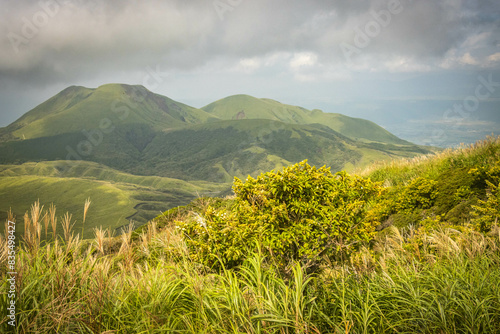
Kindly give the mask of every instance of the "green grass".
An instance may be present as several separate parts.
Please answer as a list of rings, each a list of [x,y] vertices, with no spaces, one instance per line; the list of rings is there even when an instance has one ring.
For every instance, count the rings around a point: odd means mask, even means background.
[[[500,177],[500,137],[489,137],[472,145],[466,146],[453,150],[445,150],[432,155],[423,156],[410,159],[395,160],[391,162],[375,164],[361,172],[362,175],[375,181],[383,182],[388,191],[381,203],[384,208],[380,212],[384,213],[379,217],[384,227],[393,224],[399,227],[425,225],[428,219],[461,227],[470,223],[474,218],[474,212],[472,208],[485,199],[492,190],[488,182],[497,185]],[[396,210],[394,204],[407,190],[407,186],[417,179],[423,180],[434,184],[435,190],[434,196],[426,207],[416,207],[411,210]],[[413,197],[418,196],[413,190]]]
[[[408,182],[417,176],[419,176],[433,179],[439,177],[441,173],[450,169],[479,167],[489,163],[493,160],[498,159],[500,150],[500,137],[489,137],[484,140],[479,141],[472,145],[466,145],[456,149],[449,149],[432,154],[424,155],[409,159],[397,159],[373,164],[364,170],[358,170],[359,174],[370,178],[375,181],[387,180],[393,185],[400,185]]]
[[[93,210],[89,213],[85,226],[87,228],[86,237],[92,237],[92,228],[102,225],[114,229],[127,223],[127,218],[135,213],[134,207],[139,202],[133,198],[131,192],[127,193],[108,182],[79,179],[63,179],[47,177],[29,176],[22,177],[4,177],[0,179],[1,185],[0,191],[2,220],[7,219],[7,211],[12,208],[13,212],[20,218],[29,209],[31,204],[39,199],[47,208],[52,202],[61,210],[58,215],[62,216],[67,211],[71,212],[77,223],[75,227],[81,230],[83,217],[83,204],[86,198],[91,197]],[[23,227],[22,220],[18,225],[22,231]]]
[[[143,233],[139,241],[131,244],[128,233],[116,239],[97,238],[91,242],[72,241],[67,245],[61,242],[19,247],[16,259],[18,293],[16,299],[17,333],[102,333],[106,331],[144,333],[176,332],[181,333],[459,333],[500,333],[500,234],[489,238],[473,232],[436,231],[429,235],[419,254],[405,247],[411,243],[397,230],[376,242],[373,255],[359,253],[365,261],[327,266],[318,274],[310,275],[298,264],[292,265],[288,274],[277,273],[273,268],[273,260],[254,253],[237,269],[214,272],[191,261],[179,232],[169,228],[159,231],[153,227]],[[6,273],[1,269],[2,289],[7,292]],[[4,307],[1,328],[8,330]],[[0,301],[4,306],[8,302],[6,293],[0,295]],[[2,269],[6,267],[5,251],[1,259]],[[6,241],[1,239],[2,249],[6,249]]]

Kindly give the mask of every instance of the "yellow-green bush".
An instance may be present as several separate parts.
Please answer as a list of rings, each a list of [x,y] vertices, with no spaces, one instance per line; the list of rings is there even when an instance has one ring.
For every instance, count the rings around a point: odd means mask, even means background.
[[[488,181],[487,182],[489,186],[489,190],[487,193],[487,198],[485,201],[481,200],[478,201],[478,205],[473,205],[473,220],[475,229],[482,232],[489,232],[494,225],[498,225],[500,218],[500,183],[496,185]]]
[[[179,225],[184,231],[194,257],[208,265],[217,264],[219,260],[226,265],[231,266],[241,263],[248,251],[254,250],[256,244],[262,245],[263,251],[272,256],[279,266],[283,268],[292,261],[299,261],[313,267],[325,257],[335,260],[348,256],[364,242],[369,241],[375,233],[376,221],[365,219],[369,201],[380,194],[381,188],[380,184],[357,176],[351,176],[344,172],[333,174],[325,167],[317,168],[309,165],[304,161],[279,171],[273,171],[262,174],[256,178],[248,177],[244,182],[235,177],[233,189],[236,195],[235,205],[229,210],[210,207],[206,210],[204,216]]]
[[[399,212],[412,211],[416,209],[426,209],[432,207],[437,196],[436,181],[419,177],[418,177],[403,189],[396,201],[396,210]]]

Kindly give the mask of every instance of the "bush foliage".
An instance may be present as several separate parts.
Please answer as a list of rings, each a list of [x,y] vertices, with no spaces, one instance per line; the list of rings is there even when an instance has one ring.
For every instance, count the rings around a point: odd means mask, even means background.
[[[437,181],[427,179],[419,177],[412,181],[405,187],[397,198],[395,208],[399,212],[411,212],[417,209],[428,209],[432,207],[438,195],[436,185]]]
[[[474,226],[478,231],[483,232],[489,232],[494,225],[498,225],[498,222],[500,218],[500,182],[496,185],[488,181],[489,189],[486,200],[479,200],[478,205],[472,206],[473,210],[473,217]]]
[[[248,177],[245,182],[235,177],[233,189],[236,195],[233,205],[229,208],[216,208],[209,205],[203,215],[179,225],[184,231],[195,258],[208,265],[212,266],[221,261],[224,265],[233,266],[241,263],[248,253],[255,250],[254,245],[258,244],[263,247],[263,251],[277,259],[278,265],[283,268],[292,261],[299,261],[308,266],[314,267],[325,258],[336,260],[347,257],[362,244],[371,240],[375,233],[376,221],[367,219],[366,214],[370,204],[381,192],[382,188],[380,184],[357,176],[351,176],[344,172],[333,174],[327,167],[315,168],[304,161],[278,171],[273,171],[262,174],[256,178]]]

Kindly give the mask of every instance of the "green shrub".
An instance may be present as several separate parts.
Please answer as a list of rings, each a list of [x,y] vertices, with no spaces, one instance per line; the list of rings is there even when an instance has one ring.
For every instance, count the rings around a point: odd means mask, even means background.
[[[381,185],[360,177],[351,176],[344,172],[332,174],[327,167],[315,168],[304,161],[279,171],[273,171],[262,174],[256,178],[248,177],[245,182],[235,177],[233,189],[236,195],[235,204],[230,210],[209,207],[203,216],[179,225],[184,231],[195,258],[211,266],[222,260],[223,265],[232,266],[241,263],[248,251],[254,250],[256,244],[261,244],[264,252],[272,256],[280,267],[284,268],[292,261],[299,261],[314,268],[325,257],[334,260],[347,257],[363,243],[369,241],[375,233],[376,222],[365,219],[369,201],[381,193]]]
[[[437,182],[435,181],[419,177],[410,182],[410,184],[403,188],[403,190],[396,200],[396,208],[397,212],[410,212],[416,209],[427,209],[432,207],[438,194],[436,186]]]
[[[488,181],[487,181],[490,191],[487,192],[487,198],[485,201],[481,200],[478,201],[478,205],[472,205],[473,210],[472,214],[474,218],[473,219],[474,226],[476,230],[483,232],[489,232],[494,225],[498,225],[498,222],[500,218],[500,183],[496,185]]]
[[[494,225],[498,225],[498,221],[500,217],[500,160],[494,161],[471,169],[470,172],[476,179],[485,184],[486,196],[481,198],[477,201],[477,205],[472,205],[472,221],[475,229],[482,232],[489,232]]]

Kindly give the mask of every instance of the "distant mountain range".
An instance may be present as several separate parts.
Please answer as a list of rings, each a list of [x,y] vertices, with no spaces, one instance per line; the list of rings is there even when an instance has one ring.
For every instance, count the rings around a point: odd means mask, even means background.
[[[284,104],[270,99],[261,99],[246,95],[235,95],[214,102],[200,109],[189,106],[152,92],[143,87],[120,84],[107,84],[94,89],[71,86],[39,105],[8,126],[0,129],[0,164],[4,165],[0,170],[0,219],[11,206],[20,216],[37,197],[42,201],[59,201],[59,208],[77,213],[84,195],[101,199],[92,206],[96,213],[96,224],[109,214],[109,205],[116,202],[128,208],[126,215],[116,213],[105,225],[115,227],[122,225],[130,218],[142,223],[171,207],[187,203],[196,196],[229,193],[234,176],[243,178],[308,159],[310,164],[319,166],[326,165],[335,170],[360,168],[373,162],[398,157],[410,157],[431,152],[432,148],[416,145],[401,139],[371,121]]]

